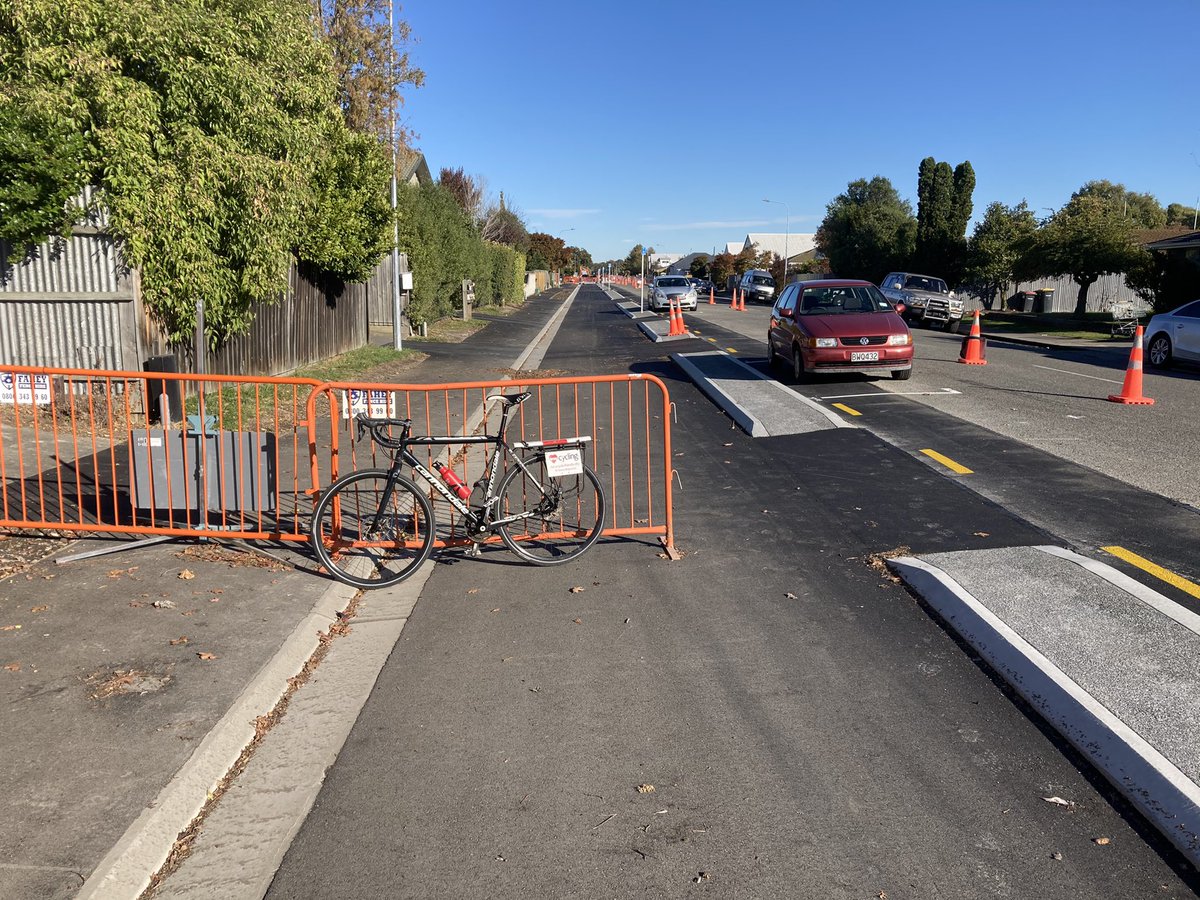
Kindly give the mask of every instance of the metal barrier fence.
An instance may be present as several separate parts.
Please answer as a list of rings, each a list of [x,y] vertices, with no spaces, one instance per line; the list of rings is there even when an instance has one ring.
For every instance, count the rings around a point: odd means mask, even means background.
[[[606,535],[659,535],[670,552],[674,547],[671,495],[670,402],[665,384],[652,376],[634,375],[475,382],[445,385],[320,383],[315,380],[0,366],[0,528],[52,531],[307,541],[315,495],[349,468],[380,464],[375,448],[356,443],[351,411],[413,418],[415,434],[466,435],[486,429],[496,412],[483,408],[485,396],[524,388],[535,393],[510,422],[509,442],[591,435],[588,464],[601,476],[609,501]],[[450,448],[450,463],[468,485],[482,475],[483,447]],[[464,542],[455,511],[434,494],[441,547]]]
[[[414,435],[467,435],[494,432],[500,411],[483,403],[488,394],[529,390],[534,395],[516,410],[508,425],[507,442],[549,440],[584,435],[591,436],[586,461],[603,483],[609,506],[604,535],[658,535],[669,552],[675,553],[672,511],[671,405],[666,385],[653,375],[630,375],[483,381],[434,385],[337,382],[323,385],[309,398],[312,409],[326,401],[342,427],[335,429],[329,456],[318,461],[318,468],[329,473],[327,483],[354,468],[386,467],[387,461],[367,437],[357,442],[352,416],[365,410],[378,417],[412,418]],[[472,485],[483,476],[489,446],[474,444],[448,450],[432,447],[414,451],[428,468],[436,457],[450,466],[465,484]],[[461,530],[456,510],[434,493],[430,494],[440,529],[434,546],[470,543]]]

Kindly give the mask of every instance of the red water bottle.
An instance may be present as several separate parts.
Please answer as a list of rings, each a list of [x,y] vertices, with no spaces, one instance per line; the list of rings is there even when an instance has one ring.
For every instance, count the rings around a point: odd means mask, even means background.
[[[473,490],[463,482],[451,468],[439,462],[434,462],[434,468],[443,480],[457,495],[461,500],[468,500]]]

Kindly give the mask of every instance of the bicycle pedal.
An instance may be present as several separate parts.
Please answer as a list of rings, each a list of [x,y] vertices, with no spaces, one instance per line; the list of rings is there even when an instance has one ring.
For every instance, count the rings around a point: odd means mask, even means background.
[[[464,555],[468,557],[477,558],[481,556],[481,545],[478,543],[473,543],[471,547],[464,552]]]

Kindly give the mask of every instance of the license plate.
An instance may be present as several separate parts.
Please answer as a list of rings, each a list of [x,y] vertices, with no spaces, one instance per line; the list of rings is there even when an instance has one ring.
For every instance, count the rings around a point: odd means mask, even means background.
[[[850,357],[851,362],[860,362],[879,361],[879,355],[878,351],[862,351],[860,352],[851,352]]]
[[[579,474],[583,471],[582,451],[577,448],[546,452],[546,472],[552,477],[558,477]]]

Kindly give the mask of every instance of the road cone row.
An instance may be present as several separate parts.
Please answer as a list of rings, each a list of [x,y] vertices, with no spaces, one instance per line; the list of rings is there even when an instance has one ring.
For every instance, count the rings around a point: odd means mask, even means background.
[[[1107,399],[1113,402],[1131,405],[1153,405],[1155,401],[1143,395],[1143,327],[1139,325],[1136,329],[1134,341],[1129,360],[1121,393],[1117,395],[1110,395]]]
[[[715,305],[715,287],[710,287],[710,297],[708,301],[709,305]]]
[[[983,339],[981,334],[980,313],[976,310],[973,322],[968,336],[963,339],[958,362],[969,365],[986,365]]]

